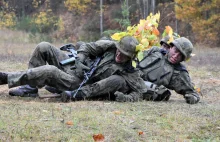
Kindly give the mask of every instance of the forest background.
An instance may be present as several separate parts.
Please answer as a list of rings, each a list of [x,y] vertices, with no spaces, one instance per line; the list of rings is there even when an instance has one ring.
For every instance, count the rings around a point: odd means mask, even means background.
[[[199,43],[210,46],[217,46],[220,42],[220,10],[218,6],[220,5],[220,0],[207,0],[209,1],[201,0],[18,0],[0,0],[0,29],[5,28],[24,31],[30,33],[30,40],[37,42],[39,42],[43,40],[52,42],[58,40],[64,42],[75,42],[80,40],[85,41],[94,41],[103,36],[109,36],[116,32],[126,30],[127,26],[138,24],[140,19],[144,19],[151,13],[155,14],[155,13],[160,12],[161,16],[158,28],[161,34],[167,25],[171,26],[175,32],[190,39],[194,43]]]

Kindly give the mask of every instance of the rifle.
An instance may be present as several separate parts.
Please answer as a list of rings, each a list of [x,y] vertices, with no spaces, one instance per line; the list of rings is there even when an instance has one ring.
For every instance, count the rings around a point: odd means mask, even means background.
[[[80,89],[81,89],[82,86],[87,83],[90,78],[93,74],[94,72],[97,68],[97,66],[101,60],[101,57],[97,57],[91,66],[89,71],[88,72],[84,72],[84,80],[83,80],[78,88],[72,96],[72,98],[76,98],[75,97]]]
[[[77,56],[77,51],[75,50],[75,46],[71,43],[67,44],[66,44],[60,47],[60,50],[67,51],[67,52],[71,52],[71,54],[67,55],[71,58],[68,59],[64,59],[66,60],[60,61],[61,66],[62,65],[66,65],[75,61]]]

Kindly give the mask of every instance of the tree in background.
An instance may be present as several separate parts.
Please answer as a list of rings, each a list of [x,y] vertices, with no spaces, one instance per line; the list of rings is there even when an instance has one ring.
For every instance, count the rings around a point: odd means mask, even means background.
[[[73,13],[80,14],[85,14],[87,11],[89,6],[92,1],[90,0],[65,0],[64,4],[65,6],[66,7],[67,7],[69,11],[73,11]]]
[[[182,20],[190,24],[194,33],[196,36],[196,40],[200,42],[204,42],[209,44],[216,45],[220,43],[220,16],[220,11],[219,7],[220,3],[220,0],[213,0],[209,1],[201,0],[175,0],[176,5],[175,6],[176,17],[180,20]]]
[[[9,2],[1,1],[0,4],[0,29],[3,28],[14,28],[14,27],[16,24],[16,16],[14,11],[13,8],[10,7],[8,3]]]

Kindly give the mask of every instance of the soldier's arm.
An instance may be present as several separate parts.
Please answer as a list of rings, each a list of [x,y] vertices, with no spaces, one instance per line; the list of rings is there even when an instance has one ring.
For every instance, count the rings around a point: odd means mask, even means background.
[[[184,96],[185,99],[187,103],[192,104],[198,103],[200,99],[199,95],[196,90],[195,90],[188,73],[187,71],[174,71],[174,72],[169,85],[168,88],[174,90],[178,93]]]
[[[107,50],[110,48],[115,48],[115,42],[110,40],[99,40],[95,42],[93,42],[82,44],[77,52],[79,53],[77,54],[82,54],[88,57],[93,56],[97,56],[101,55]]]

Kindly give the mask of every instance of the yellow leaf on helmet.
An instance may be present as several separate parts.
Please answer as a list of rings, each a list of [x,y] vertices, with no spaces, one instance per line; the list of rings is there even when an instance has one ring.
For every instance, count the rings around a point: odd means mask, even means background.
[[[143,51],[144,49],[144,48],[143,44],[138,44],[136,47],[136,52]]]
[[[119,33],[116,33],[114,34],[110,37],[114,40],[115,40],[119,41],[121,38]]]
[[[149,46],[149,41],[148,40],[144,42],[143,45],[145,48]],[[143,50],[142,49],[142,51],[143,51]]]
[[[155,40],[157,38],[156,35],[149,35],[148,38],[150,40]]]
[[[139,24],[137,25],[139,26],[143,26],[145,24],[146,20],[141,19]]]
[[[173,42],[174,39],[172,35],[169,39],[170,40],[166,42],[169,44],[172,42]]]
[[[148,39],[147,38],[143,38],[142,37],[141,44],[145,44],[143,43],[148,42]]]
[[[127,31],[129,31],[133,29],[131,28],[133,27],[129,26],[127,27]]]
[[[138,64],[134,61],[132,61],[132,65],[135,69],[137,65]]]
[[[173,37],[173,32],[172,28],[171,28],[168,34],[170,37]]]
[[[154,16],[159,23],[160,16],[160,12],[156,13],[158,14],[154,14],[156,15]]]
[[[154,34],[157,36],[160,34],[157,28],[154,28],[152,32]]]
[[[144,56],[143,57],[143,52],[141,50],[139,53],[138,51],[137,57],[140,62],[142,60]]]
[[[168,35],[170,31],[171,30],[173,29],[169,26],[165,26],[165,30]]]

